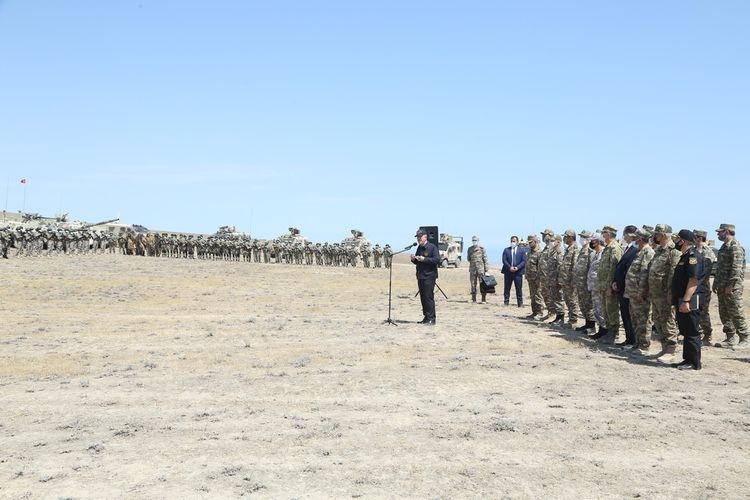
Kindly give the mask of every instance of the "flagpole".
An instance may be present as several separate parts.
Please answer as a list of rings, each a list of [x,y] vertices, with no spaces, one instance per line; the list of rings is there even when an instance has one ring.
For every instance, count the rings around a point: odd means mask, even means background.
[[[26,194],[26,182],[24,182],[23,185],[24,185],[23,194],[23,207],[22,212],[26,213],[25,212]]]

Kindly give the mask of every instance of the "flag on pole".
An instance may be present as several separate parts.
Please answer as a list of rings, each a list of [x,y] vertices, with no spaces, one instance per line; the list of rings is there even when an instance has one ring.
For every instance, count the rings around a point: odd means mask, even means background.
[[[20,180],[21,184],[26,184],[27,182],[28,181],[24,178],[23,178]]]

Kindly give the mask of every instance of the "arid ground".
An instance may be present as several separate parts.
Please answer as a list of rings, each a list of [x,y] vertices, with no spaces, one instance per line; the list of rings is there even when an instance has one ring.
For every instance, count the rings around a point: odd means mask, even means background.
[[[442,270],[439,283],[450,299],[438,295],[438,324],[434,328],[415,323],[422,318],[411,264],[394,265],[392,326],[382,322],[388,317],[388,273],[387,269],[333,268],[98,255],[1,260],[2,291],[0,333],[0,498],[212,498],[251,495],[278,498],[318,497],[543,498],[748,498],[750,494],[750,352],[705,348],[703,371],[680,371],[643,358],[632,358],[619,348],[603,348],[575,333],[523,320],[529,308],[504,307],[495,295],[486,306],[468,302],[468,269]],[[714,314],[718,341],[722,338],[718,315]]]

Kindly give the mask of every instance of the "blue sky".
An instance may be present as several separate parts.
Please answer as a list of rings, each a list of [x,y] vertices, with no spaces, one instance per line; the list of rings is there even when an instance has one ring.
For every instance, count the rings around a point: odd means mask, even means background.
[[[0,0],[0,181],[9,211],[22,209],[24,190],[19,180],[26,177],[26,210],[51,215],[65,210],[75,218],[93,220],[114,217],[155,228],[209,233],[228,223],[261,238],[275,237],[294,224],[315,241],[338,241],[358,227],[372,240],[399,246],[411,243],[417,225],[438,225],[441,230],[468,237],[478,233],[489,248],[502,248],[511,234],[617,225],[667,222],[676,227],[715,229],[721,221],[736,223],[740,241],[749,225],[747,206],[750,154],[750,3],[742,1],[527,2],[177,1],[40,1]]]

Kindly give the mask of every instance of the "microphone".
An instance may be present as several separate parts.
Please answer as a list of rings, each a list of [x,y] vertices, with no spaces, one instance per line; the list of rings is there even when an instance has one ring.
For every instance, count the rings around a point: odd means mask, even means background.
[[[404,250],[409,250],[409,249],[414,247],[418,245],[417,244],[416,242],[404,248]]]

